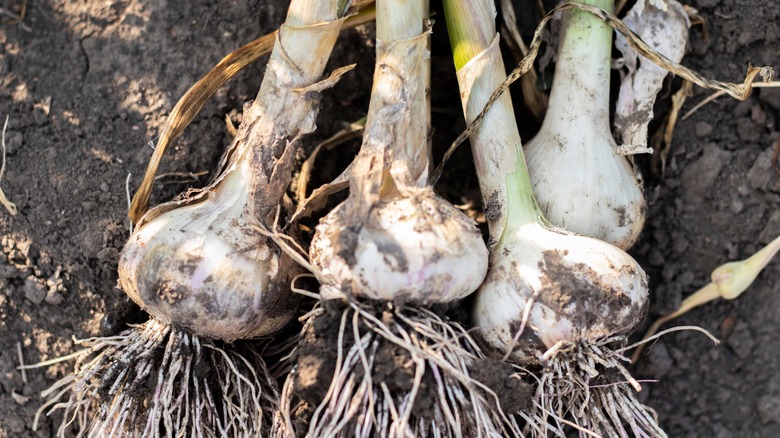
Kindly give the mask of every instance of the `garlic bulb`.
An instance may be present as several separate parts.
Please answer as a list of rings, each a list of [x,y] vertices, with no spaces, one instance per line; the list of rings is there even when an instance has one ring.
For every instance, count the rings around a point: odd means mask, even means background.
[[[513,229],[507,229],[505,237],[493,253],[490,270],[485,281],[476,294],[471,314],[474,325],[480,328],[480,334],[490,346],[502,352],[512,348],[511,357],[522,364],[538,364],[543,353],[561,341],[572,343],[592,343],[612,336],[630,333],[645,316],[648,306],[648,288],[646,276],[636,261],[617,247],[596,239],[571,234],[562,230],[549,229],[540,223],[532,222]],[[527,312],[527,318],[523,333],[517,336]]]
[[[208,197],[205,201],[170,210],[157,217],[135,232],[123,249],[119,265],[119,285],[135,302],[156,319],[207,337],[230,340],[263,336],[280,330],[292,316],[291,310],[297,307],[297,299],[289,291],[289,280],[297,271],[296,264],[255,228],[257,224],[249,214],[244,214],[249,196],[244,184],[252,177],[249,160],[241,160],[235,168]]]
[[[479,287],[487,269],[487,251],[480,233],[472,221],[428,188],[424,188],[410,196],[382,202],[373,207],[366,221],[352,228],[342,225],[350,222],[343,203],[323,219],[317,229],[310,251],[312,262],[328,281],[323,283],[321,293],[324,300],[343,297],[343,290],[368,299],[396,302],[410,301],[420,304],[444,303],[463,298]]]
[[[525,155],[535,195],[545,215],[553,224],[576,233],[602,239],[624,249],[631,247],[637,239],[645,222],[646,208],[641,181],[627,158],[616,153],[617,146],[611,134],[609,120],[610,63],[612,28],[581,11],[570,11],[565,20],[548,109],[540,131],[525,147]],[[608,0],[586,2],[611,10],[613,2]]]

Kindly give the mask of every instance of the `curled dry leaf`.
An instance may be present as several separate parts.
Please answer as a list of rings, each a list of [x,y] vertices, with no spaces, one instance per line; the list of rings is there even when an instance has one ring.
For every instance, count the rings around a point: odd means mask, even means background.
[[[652,149],[647,147],[648,125],[653,117],[653,107],[657,93],[661,90],[667,70],[643,58],[630,46],[625,36],[618,33],[615,46],[623,53],[622,65],[628,70],[622,80],[616,108],[615,127],[621,138],[622,144],[618,149],[623,154],[652,153]],[[676,1],[670,0],[666,3],[651,0],[648,5],[644,0],[639,0],[622,21],[634,32],[651,47],[675,63],[679,62],[683,57],[686,47],[690,22],[684,8]]]

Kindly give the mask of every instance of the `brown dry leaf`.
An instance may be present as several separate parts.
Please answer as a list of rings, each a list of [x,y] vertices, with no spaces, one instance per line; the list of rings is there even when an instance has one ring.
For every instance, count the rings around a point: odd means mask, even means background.
[[[699,14],[698,10],[688,5],[684,5],[683,8],[688,16],[691,26],[700,25],[702,28],[703,37],[705,41],[709,40],[709,31],[706,20]]]
[[[667,158],[671,150],[673,134],[679,115],[681,109],[687,99],[692,93],[693,84],[688,81],[683,81],[682,87],[672,97],[672,106],[662,125],[653,136],[652,140],[653,148],[660,152],[657,154],[653,154],[651,162],[651,171],[655,174],[659,174],[663,177],[665,173]]]
[[[274,31],[243,46],[225,57],[202,78],[187,91],[178,102],[171,112],[162,128],[157,145],[148,164],[144,177],[132,200],[128,215],[133,223],[137,223],[149,207],[149,202],[156,172],[166,148],[178,137],[216,92],[220,88],[244,68],[270,53],[276,39],[278,31]],[[355,27],[373,20],[375,16],[375,10],[370,6],[374,1],[363,0],[353,2],[350,11],[366,6],[359,14],[350,16],[345,22],[342,29]]]
[[[349,126],[339,131],[332,136],[315,146],[309,157],[305,160],[301,168],[296,190],[297,198],[300,204],[298,210],[303,209],[307,203],[312,202],[313,195],[307,199],[306,196],[308,183],[316,160],[319,154],[323,150],[328,151],[351,140],[356,139],[361,137],[366,121],[365,117],[355,122],[348,125]]]
[[[616,47],[623,54],[622,64],[627,70],[622,79],[617,103],[614,123],[616,132],[620,136],[622,143],[619,147],[622,155],[645,153],[652,153],[652,149],[647,147],[648,126],[653,117],[653,108],[657,94],[662,88],[664,80],[668,73],[665,69],[641,59],[636,51],[630,47],[625,36],[618,34],[616,40]],[[685,52],[690,24],[688,17],[682,6],[677,1],[669,0],[665,10],[646,4],[644,0],[639,0],[628,12],[623,20],[627,27],[633,31],[654,49],[676,63],[681,60]]]
[[[328,197],[349,187],[350,177],[353,167],[353,162],[336,178],[329,183],[324,184],[313,191],[311,195],[298,205],[297,209],[291,218],[289,222],[296,222],[325,207]]]
[[[536,28],[533,39],[529,48],[529,53],[507,77],[505,81],[494,92],[488,100],[484,108],[467,128],[450,146],[436,170],[430,178],[431,184],[435,185],[441,175],[444,166],[457,147],[476,131],[493,103],[507,90],[509,86],[531,69],[536,58],[542,41],[542,33],[546,25],[556,13],[570,9],[578,9],[586,12],[601,20],[626,37],[631,47],[641,55],[672,73],[695,84],[707,89],[716,90],[722,90],[736,99],[743,100],[749,97],[754,79],[760,75],[765,82],[771,81],[775,71],[770,67],[754,67],[749,65],[745,80],[741,83],[729,83],[707,79],[694,71],[688,68],[673,62],[657,52],[643,41],[625,25],[622,21],[612,14],[597,7],[579,3],[568,2],[560,5],[548,12]]]
[[[683,115],[682,120],[686,120],[687,119],[704,106],[708,104],[727,93],[722,90],[717,91],[704,99]],[[752,85],[755,88],[776,88],[780,87],[780,81],[771,81],[765,82],[756,83]]]

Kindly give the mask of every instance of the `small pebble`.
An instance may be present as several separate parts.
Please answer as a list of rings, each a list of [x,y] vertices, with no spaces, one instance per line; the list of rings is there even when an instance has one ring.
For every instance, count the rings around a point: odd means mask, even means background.
[[[10,156],[14,155],[21,147],[23,142],[23,138],[21,133],[17,131],[10,131],[10,130],[6,132],[6,144],[6,155]]]
[[[737,132],[739,137],[742,141],[749,142],[755,142],[759,140],[761,134],[758,128],[754,122],[747,118],[741,118],[737,120]]]
[[[766,126],[767,122],[767,115],[760,105],[757,105],[752,108],[751,113],[751,119],[756,125],[761,126]]]
[[[26,298],[32,302],[33,304],[38,305],[42,303],[46,297],[46,290],[36,281],[32,278],[28,278],[25,282],[23,290]]]
[[[771,166],[772,168],[771,155],[773,152],[770,148],[759,155],[750,169],[747,173],[746,178],[749,186],[755,189],[765,189],[771,177]]]
[[[55,306],[60,304],[64,301],[64,297],[60,292],[49,290],[46,295],[45,302],[48,304],[55,305]]]
[[[659,342],[652,346],[649,350],[645,371],[652,377],[656,379],[659,379],[665,375],[672,367],[674,362],[665,345]]]
[[[738,325],[732,333],[727,342],[737,356],[741,359],[746,359],[751,355],[755,345],[755,341],[754,337],[750,332],[745,325]]]
[[[730,208],[735,214],[739,214],[744,208],[744,204],[741,200],[737,199],[733,199],[731,203]]]
[[[652,248],[649,252],[647,257],[648,259],[648,263],[652,266],[662,266],[665,261],[663,254],[656,248]]]
[[[762,424],[766,424],[770,422],[777,422],[780,417],[780,397],[767,395],[760,397],[757,401],[756,409]]]
[[[758,241],[762,244],[767,244],[774,239],[780,234],[780,210],[773,210],[764,227],[758,237]]]
[[[685,288],[693,284],[694,279],[694,275],[692,271],[688,270],[687,270],[683,272],[677,277],[677,282],[681,287]]]
[[[732,154],[719,148],[714,143],[705,144],[702,156],[692,163],[686,166],[681,178],[681,182],[684,189],[688,192],[702,197],[706,195],[708,189],[713,186],[718,176],[726,163],[730,161]]]
[[[31,397],[16,393],[14,390],[11,394],[12,397],[16,403],[22,406],[26,405],[31,399]]]

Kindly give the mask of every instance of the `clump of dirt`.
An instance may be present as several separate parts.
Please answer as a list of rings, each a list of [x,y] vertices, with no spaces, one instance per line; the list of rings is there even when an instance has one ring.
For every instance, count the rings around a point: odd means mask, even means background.
[[[533,393],[530,385],[522,380],[517,374],[517,370],[508,363],[487,357],[485,357],[470,365],[469,370],[472,377],[492,390],[498,397],[498,401],[502,410],[509,415],[528,409],[531,405]]]
[[[590,265],[583,263],[567,263],[564,258],[567,254],[567,250],[548,250],[543,253],[543,261],[539,261],[539,268],[543,275],[541,281],[544,292],[539,295],[540,302],[551,309],[557,314],[571,320],[574,326],[585,328],[601,326],[611,333],[624,334],[632,329],[643,320],[647,313],[647,302],[635,303],[625,291],[612,285],[603,279]],[[625,276],[642,276],[641,284],[646,285],[643,274],[629,265],[616,267]],[[622,315],[627,308],[631,310],[622,318],[605,318],[609,315]]]

